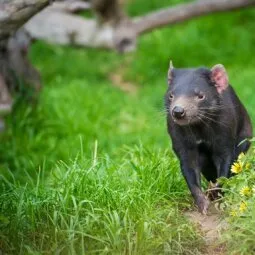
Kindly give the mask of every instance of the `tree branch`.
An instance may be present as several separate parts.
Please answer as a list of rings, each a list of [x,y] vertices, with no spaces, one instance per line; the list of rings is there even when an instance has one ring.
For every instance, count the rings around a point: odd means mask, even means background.
[[[99,26],[95,20],[91,19],[86,19],[73,14],[54,11],[51,7],[44,10],[36,15],[30,20],[26,23],[24,27],[29,34],[30,34],[32,38],[45,40],[50,43],[64,45],[68,45],[84,47],[94,47],[113,48],[113,44],[112,40],[113,34],[113,28],[108,25],[103,26]]]
[[[58,6],[63,6],[62,4],[57,5],[56,3],[51,6],[46,8],[35,16],[25,24],[25,28],[32,38],[45,40],[48,42],[56,44],[86,47],[116,49],[120,52],[132,51],[135,47],[136,41],[136,35],[132,23],[122,10],[119,0],[93,0],[91,5],[98,18],[99,19],[87,19],[70,13],[66,13],[65,9],[59,9]],[[72,2],[67,3],[71,4]]]
[[[49,8],[54,9],[57,11],[60,11],[70,13],[74,13],[86,10],[91,10],[91,5],[89,2],[85,2],[80,0],[72,0],[74,1],[69,1],[57,2],[53,3]]]
[[[50,0],[1,0],[0,5],[0,40],[3,39],[7,38],[15,31],[34,15],[40,11],[42,9],[49,4]]]
[[[138,17],[134,19],[134,24],[137,34],[145,33],[157,28],[171,24],[177,23],[197,17],[217,12],[221,12],[233,10],[242,8],[246,8],[250,6],[255,6],[255,0],[204,0],[200,1],[196,1],[188,4],[180,4],[175,7],[172,7],[156,11],[148,14],[144,16]]]

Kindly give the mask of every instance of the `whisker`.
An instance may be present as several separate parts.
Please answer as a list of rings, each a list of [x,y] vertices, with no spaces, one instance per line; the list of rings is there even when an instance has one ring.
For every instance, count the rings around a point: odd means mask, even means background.
[[[197,117],[204,125],[210,129],[211,127],[212,126],[208,126],[210,125],[204,121],[198,114]]]
[[[164,113],[169,113],[170,109],[171,108],[165,108],[158,111],[160,113],[166,114]]]
[[[202,112],[199,112],[199,116],[203,118],[204,119],[206,119],[215,123],[221,125],[225,127],[230,128],[229,124],[228,126],[227,123],[221,122],[207,116]]]
[[[216,106],[201,107],[199,107],[199,109],[210,110],[214,110],[227,109],[231,109],[236,108],[239,106],[237,105],[233,105],[235,106],[230,105],[232,106],[222,105],[214,105]]]
[[[207,112],[206,113],[203,111],[199,111],[200,113],[211,116],[212,117],[216,117],[219,115],[217,113]]]

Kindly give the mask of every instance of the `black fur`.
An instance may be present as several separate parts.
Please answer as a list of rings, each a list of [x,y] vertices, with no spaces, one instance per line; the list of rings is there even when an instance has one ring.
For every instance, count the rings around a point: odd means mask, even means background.
[[[207,199],[201,190],[201,172],[207,180],[215,183],[217,178],[223,176],[230,177],[230,168],[233,163],[241,152],[246,152],[250,145],[248,140],[239,145],[244,139],[252,137],[252,128],[249,116],[243,105],[230,85],[222,93],[218,93],[214,83],[211,78],[211,70],[204,68],[196,69],[173,69],[170,83],[165,98],[165,104],[167,111],[167,123],[169,135],[171,136],[173,149],[180,161],[181,169],[190,190],[200,211],[206,213],[209,203]],[[194,116],[189,124],[181,125],[175,122],[172,116],[171,109],[173,98],[184,97],[192,101],[198,110],[197,112],[198,116]],[[196,95],[201,92],[205,95],[205,99],[201,102],[195,100]]]

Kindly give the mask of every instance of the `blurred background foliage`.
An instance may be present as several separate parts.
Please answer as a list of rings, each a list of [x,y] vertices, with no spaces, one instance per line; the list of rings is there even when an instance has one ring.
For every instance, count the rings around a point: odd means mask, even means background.
[[[145,145],[166,148],[170,145],[166,133],[164,116],[163,98],[166,87],[166,73],[170,58],[176,67],[190,67],[205,66],[210,67],[218,62],[225,65],[229,73],[231,83],[248,109],[253,119],[253,111],[255,102],[253,96],[254,81],[253,76],[255,61],[253,57],[255,36],[252,32],[254,28],[254,9],[211,15],[154,31],[139,38],[137,51],[124,55],[97,49],[78,49],[48,45],[42,42],[38,42],[32,47],[31,58],[42,74],[44,86],[38,105],[35,109],[25,106],[18,99],[15,112],[8,120],[8,131],[2,135],[1,162],[13,170],[30,164],[33,169],[42,164],[50,164],[58,160],[67,160],[78,153],[82,144],[85,151],[89,157],[97,139],[100,153],[117,154],[123,146],[136,144],[141,140]],[[139,15],[169,5],[169,1],[139,1],[129,1],[127,8],[129,15]],[[113,87],[111,77],[115,75],[121,76],[125,88],[125,82],[131,83],[133,92],[128,94],[118,88],[118,84]],[[173,5],[181,1],[170,1]]]
[[[63,215],[73,215],[75,206],[67,195],[77,196],[75,187],[70,194],[64,189],[80,178],[80,172],[90,168],[86,162],[96,157],[102,165],[99,172],[100,178],[93,181],[89,179],[85,183],[77,182],[82,192],[86,191],[85,187],[92,184],[89,199],[94,200],[98,210],[95,215],[104,210],[112,215],[114,210],[120,210],[118,217],[124,218],[126,204],[121,205],[112,198],[114,191],[113,186],[120,196],[116,201],[125,201],[125,194],[132,188],[135,202],[134,211],[129,219],[134,225],[131,236],[145,223],[137,224],[137,219],[142,219],[143,212],[139,209],[139,203],[148,205],[147,210],[158,212],[157,216],[148,213],[145,221],[154,222],[150,227],[151,235],[143,245],[142,250],[136,247],[137,254],[163,254],[163,250],[177,254],[198,254],[200,239],[179,215],[179,210],[187,206],[186,202],[189,198],[185,185],[179,173],[178,164],[171,151],[169,138],[167,134],[163,98],[167,87],[166,78],[169,60],[172,59],[175,67],[194,67],[203,66],[210,67],[218,63],[224,64],[229,74],[230,82],[247,108],[254,123],[255,118],[254,69],[255,35],[254,30],[255,8],[239,11],[211,15],[153,31],[140,37],[136,52],[120,55],[111,51],[54,46],[41,42],[36,42],[30,52],[30,58],[41,72],[44,85],[37,106],[29,106],[23,103],[21,98],[16,99],[14,113],[7,118],[7,130],[1,135],[0,158],[1,167],[0,171],[6,180],[15,179],[10,186],[2,186],[1,206],[6,199],[14,202],[3,213],[2,220],[9,213],[13,218],[18,217],[15,208],[19,207],[28,218],[35,213],[37,217],[32,226],[39,230],[46,217],[49,221],[44,230],[44,236],[51,234],[50,219],[57,207]],[[133,16],[140,15],[159,8],[182,2],[178,0],[170,1],[156,1],[137,0],[128,2],[126,7],[129,14]],[[30,191],[25,190],[23,195],[28,192],[27,203],[20,204],[23,198],[18,190],[29,180],[40,179],[42,168],[47,180],[43,182],[41,197],[49,207],[47,212],[41,211],[44,207],[43,202],[37,211],[31,212],[33,201],[42,201],[35,191],[38,187],[35,180]],[[22,251],[32,249],[30,254],[35,254],[37,241],[26,241],[24,229],[13,222],[2,235],[3,241],[12,235],[13,248],[18,237],[22,236],[24,244]],[[180,245],[172,246],[174,242],[162,238],[151,247],[147,246],[157,235],[161,237],[172,234],[173,241],[178,242],[178,232],[181,236]],[[168,218],[170,222],[177,217],[177,222],[171,222],[177,232],[169,233],[167,224],[159,230],[156,223]],[[159,181],[153,173],[163,157],[169,157],[162,169],[163,176]],[[58,190],[58,180],[64,190],[60,190],[62,196],[70,202],[64,205],[56,199]],[[108,194],[97,199],[95,194],[105,183],[109,190]],[[114,254],[126,253],[118,245],[108,246],[112,248],[104,253]],[[106,229],[104,223],[97,225],[99,237]],[[72,237],[63,235],[58,237],[59,244]],[[147,194],[142,203],[136,198],[144,192]],[[7,196],[14,190],[18,194],[16,199]],[[40,236],[39,232],[32,231],[34,240]],[[60,172],[60,177],[52,177],[52,171]],[[126,177],[120,170],[124,168],[129,169]],[[121,180],[131,185],[117,186]],[[53,252],[42,245],[45,254]],[[100,249],[95,244],[87,249]],[[172,179],[167,173],[169,164],[169,172],[176,178]],[[79,167],[73,163],[78,157]],[[170,178],[170,186],[163,186]],[[49,183],[55,184],[47,191]],[[2,241],[0,245],[6,248],[6,243]],[[111,174],[116,171],[117,175],[113,178]],[[157,179],[155,187],[150,185]],[[156,189],[161,195],[153,194]],[[51,204],[50,200],[54,201],[58,205]],[[57,240],[52,247],[58,246]],[[165,213],[173,208],[170,214]],[[203,245],[200,251],[203,255]],[[192,246],[196,241],[197,247]],[[154,163],[148,165],[149,160]],[[48,194],[55,194],[53,198]],[[63,183],[66,177],[69,180]]]

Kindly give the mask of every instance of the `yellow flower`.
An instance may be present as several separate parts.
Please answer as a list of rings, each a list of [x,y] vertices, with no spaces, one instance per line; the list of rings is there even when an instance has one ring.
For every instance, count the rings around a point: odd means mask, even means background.
[[[233,210],[230,212],[230,216],[234,217],[238,216],[238,214],[236,210]]]
[[[238,161],[242,161],[242,160],[245,156],[246,155],[242,152],[243,153],[240,153],[238,157]]]
[[[247,209],[247,203],[243,201],[242,201],[240,205],[239,210],[241,212],[245,212]]]
[[[240,191],[240,195],[243,196],[248,196],[252,195],[252,190],[248,187],[247,186],[243,187]]]
[[[243,165],[241,163],[237,162],[235,162],[231,167],[231,172],[236,174],[240,173],[243,169]]]

